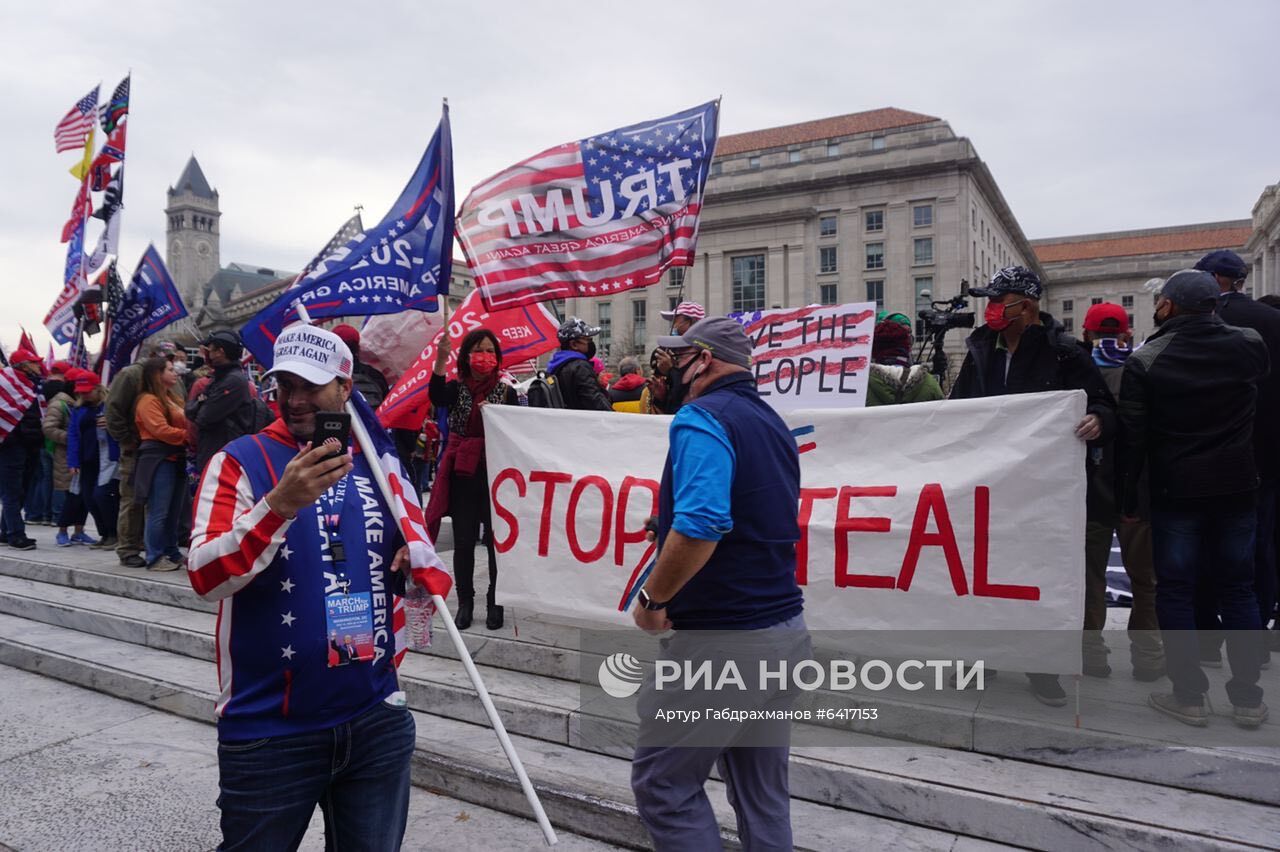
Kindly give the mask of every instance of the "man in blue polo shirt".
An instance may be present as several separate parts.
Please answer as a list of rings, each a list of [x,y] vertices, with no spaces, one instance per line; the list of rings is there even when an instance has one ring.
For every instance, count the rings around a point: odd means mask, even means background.
[[[670,427],[670,446],[660,489],[658,525],[659,557],[640,593],[634,615],[637,626],[647,631],[743,631],[741,645],[808,651],[808,638],[802,615],[803,598],[795,577],[800,476],[797,446],[781,418],[759,397],[750,367],[751,343],[739,324],[725,316],[700,320],[679,336],[658,338],[658,346],[672,351],[685,399]],[[632,784],[641,818],[658,849],[720,849],[719,827],[703,788],[713,766],[718,766],[738,818],[738,833],[744,849],[791,849],[787,745],[778,743],[708,747],[646,744],[643,734],[633,760]]]

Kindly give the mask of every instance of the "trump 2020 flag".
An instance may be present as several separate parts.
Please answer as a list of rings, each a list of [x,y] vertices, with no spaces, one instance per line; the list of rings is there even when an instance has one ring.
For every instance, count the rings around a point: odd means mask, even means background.
[[[261,364],[271,366],[273,342],[282,329],[299,318],[294,304],[301,301],[312,319],[393,313],[408,309],[432,312],[438,310],[438,296],[447,294],[452,260],[454,204],[451,141],[447,104],[438,127],[408,184],[387,214],[374,226],[359,233],[335,250],[315,259],[275,301],[250,320],[241,331],[245,345]]]
[[[105,359],[110,365],[113,376],[129,364],[138,345],[147,337],[154,334],[166,326],[189,314],[168,271],[153,245],[149,245],[140,261],[129,286],[115,311],[104,350]]]
[[[459,210],[458,233],[485,307],[491,311],[547,300],[612,294],[655,283],[669,266],[691,266],[694,261],[700,210],[716,142],[719,104],[717,100],[661,119],[636,124],[551,148],[495,175],[474,188]]]

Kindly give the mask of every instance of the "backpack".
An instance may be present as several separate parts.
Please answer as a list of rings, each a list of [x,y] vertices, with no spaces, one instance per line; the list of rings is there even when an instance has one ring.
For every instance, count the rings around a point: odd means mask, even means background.
[[[566,408],[556,377],[539,370],[530,384],[527,393],[527,403],[529,407],[561,409]]]
[[[251,401],[252,403],[252,416],[248,433],[253,434],[260,432],[272,423],[275,418],[271,411],[270,407],[259,397],[253,397]]]

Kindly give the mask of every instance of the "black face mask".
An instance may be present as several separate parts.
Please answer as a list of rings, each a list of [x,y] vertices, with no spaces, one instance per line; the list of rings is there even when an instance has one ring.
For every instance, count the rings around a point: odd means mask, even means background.
[[[47,402],[51,401],[54,396],[66,389],[66,383],[61,380],[45,380],[43,383],[42,392]]]
[[[585,357],[589,360],[597,355],[597,348],[594,341],[590,340],[588,343],[588,347],[585,353]]]
[[[666,376],[667,388],[666,402],[669,412],[674,413],[683,402],[688,392],[688,385],[684,383],[683,369],[673,365]]]

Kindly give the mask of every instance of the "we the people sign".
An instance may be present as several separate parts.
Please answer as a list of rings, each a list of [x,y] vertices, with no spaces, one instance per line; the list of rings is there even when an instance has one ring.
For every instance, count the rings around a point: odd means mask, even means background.
[[[876,310],[875,302],[829,306],[812,306],[794,309],[778,309],[730,314],[742,324],[753,344],[753,367],[760,394],[778,411],[859,407],[864,406]]]
[[[1083,392],[1051,393],[846,410],[792,412],[784,416],[800,451],[801,485],[796,573],[805,595],[805,619],[813,630],[974,630],[1063,631],[1065,653],[1022,656],[1014,641],[988,665],[1033,671],[1077,673],[1080,627],[1083,617],[1085,477],[1084,444],[1072,434],[1085,409]],[[670,418],[488,405],[484,411],[494,536],[500,568],[499,602],[536,611],[613,624],[628,623],[621,609],[653,551],[642,526],[656,510]],[[736,458],[739,466],[753,463],[748,447]]]

